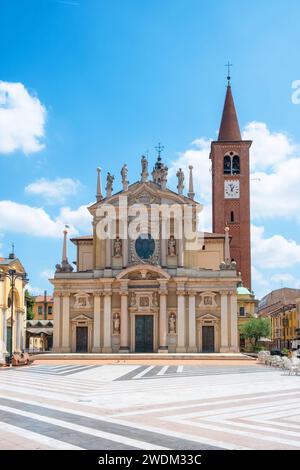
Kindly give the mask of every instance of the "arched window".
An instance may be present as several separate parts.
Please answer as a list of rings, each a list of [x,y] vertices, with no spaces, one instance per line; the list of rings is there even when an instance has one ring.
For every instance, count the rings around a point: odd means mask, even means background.
[[[230,152],[230,153],[224,156],[224,174],[231,175],[241,174],[240,173],[240,157],[232,152]]]
[[[231,157],[228,155],[227,154],[224,158],[224,174],[231,174]]]
[[[240,159],[238,155],[234,155],[232,161],[232,174],[240,174]]]

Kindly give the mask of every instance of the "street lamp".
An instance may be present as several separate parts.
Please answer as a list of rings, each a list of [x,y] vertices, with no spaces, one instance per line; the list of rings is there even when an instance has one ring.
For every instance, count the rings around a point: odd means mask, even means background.
[[[10,280],[11,294],[10,306],[11,310],[11,332],[9,350],[9,363],[10,367],[12,365],[13,347],[13,322],[14,300],[14,295],[15,283],[17,279],[18,279],[22,280],[26,285],[29,281],[29,280],[26,273],[19,273],[14,269],[10,269],[6,272],[0,272],[0,280],[4,280],[5,277],[9,279]]]

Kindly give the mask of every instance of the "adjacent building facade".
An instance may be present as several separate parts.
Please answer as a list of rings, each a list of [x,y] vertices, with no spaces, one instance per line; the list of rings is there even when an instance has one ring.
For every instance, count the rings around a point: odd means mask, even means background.
[[[10,281],[8,277],[3,275],[10,270],[14,270],[19,274],[25,274],[25,271],[19,259],[16,258],[14,254],[10,254],[8,258],[0,258],[0,361],[3,362],[6,355],[9,353],[10,349],[11,337],[12,339],[12,352],[19,352],[25,348],[26,309],[25,300],[25,282],[20,279],[16,279],[14,291],[12,292]],[[12,303],[12,295],[13,297],[13,304]],[[13,310],[11,307],[13,305]]]
[[[297,300],[300,295],[300,289],[282,288],[273,291],[268,294],[259,302],[257,310],[257,315],[271,318],[272,332],[272,346],[278,349],[287,348],[289,349],[293,347],[298,335],[297,328],[299,328],[297,312]]]
[[[34,297],[35,302],[33,306],[33,320],[48,320],[52,321],[53,319],[53,296],[50,296],[46,294],[45,295],[41,295],[37,296]]]
[[[198,216],[202,206],[194,200],[193,167],[189,167],[188,176],[179,168],[177,172],[177,192],[172,191],[167,184],[168,169],[162,162],[160,145],[156,162],[151,172],[146,156],[141,158],[141,177],[134,183],[129,185],[127,165],[123,165],[121,172],[122,191],[113,192],[114,176],[108,173],[106,179],[105,196],[102,192],[100,168],[98,169],[97,200],[89,209],[93,219],[92,234],[71,239],[77,250],[76,272],[70,264],[67,255],[67,231],[65,229],[62,262],[56,266],[56,273],[51,281],[54,287],[54,327],[53,350],[57,352],[92,352],[96,353],[127,352],[239,352],[237,285],[243,280],[250,286],[249,161],[250,142],[241,141],[230,85],[228,85],[218,141],[211,144],[213,202],[213,233],[201,233],[198,229]],[[107,221],[111,216],[114,220],[112,229]]]

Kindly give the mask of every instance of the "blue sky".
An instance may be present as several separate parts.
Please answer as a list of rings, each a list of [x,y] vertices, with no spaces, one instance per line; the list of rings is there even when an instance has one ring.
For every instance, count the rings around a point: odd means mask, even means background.
[[[37,290],[50,289],[46,278],[61,257],[60,227],[64,222],[71,224],[78,233],[87,233],[88,222],[84,206],[95,200],[96,167],[101,165],[104,175],[108,170],[116,175],[115,191],[120,187],[120,167],[127,161],[131,183],[138,178],[140,170],[140,155],[148,149],[151,167],[155,159],[154,147],[159,140],[165,145],[164,158],[171,169],[171,176],[179,163],[185,168],[191,160],[195,164],[196,192],[210,213],[208,146],[210,139],[215,138],[221,116],[226,84],[226,71],[224,65],[229,58],[232,63],[232,85],[241,128],[247,137],[255,139],[256,145],[253,149],[252,203],[254,288],[258,296],[282,285],[300,286],[300,195],[298,181],[300,177],[300,106],[292,103],[292,82],[300,78],[298,51],[300,40],[299,18],[300,6],[298,1],[249,1],[217,0],[208,2],[193,0],[0,0],[1,14],[0,49],[2,92],[0,87],[0,254],[7,255],[13,240],[18,255],[29,273],[31,287]],[[17,119],[7,119],[5,112],[16,113]],[[71,248],[70,260],[75,259]],[[169,185],[176,185],[172,177]]]

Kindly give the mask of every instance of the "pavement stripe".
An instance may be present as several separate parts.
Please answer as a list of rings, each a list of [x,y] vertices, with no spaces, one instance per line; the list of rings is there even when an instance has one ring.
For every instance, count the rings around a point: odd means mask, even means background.
[[[112,434],[118,435],[121,442],[124,438],[134,439],[158,446],[162,446],[168,449],[188,450],[209,449],[213,449],[217,451],[218,447],[211,446],[192,440],[174,438],[164,433],[144,431],[138,428],[115,423],[111,419],[106,421],[102,419],[94,418],[89,418],[85,416],[69,412],[61,411],[56,409],[52,409],[42,406],[19,402],[4,398],[0,398],[0,405],[12,408],[16,412],[20,411],[37,414],[44,417],[48,417],[64,421],[73,425],[78,424],[87,428],[94,429]],[[2,420],[2,411],[0,414],[0,420]],[[87,447],[82,444],[83,448],[91,448]]]

